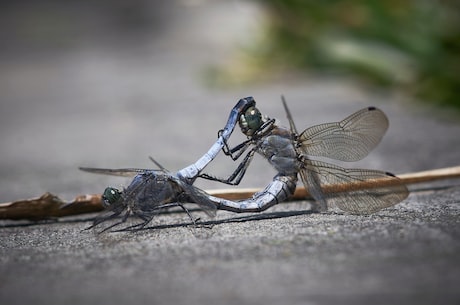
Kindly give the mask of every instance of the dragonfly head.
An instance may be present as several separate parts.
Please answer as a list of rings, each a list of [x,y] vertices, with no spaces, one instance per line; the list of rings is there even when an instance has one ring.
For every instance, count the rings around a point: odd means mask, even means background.
[[[107,208],[111,207],[115,204],[121,201],[122,197],[122,193],[118,189],[111,187],[107,187],[104,191],[103,196],[102,194],[103,204],[105,208]]]
[[[261,126],[263,123],[263,119],[262,115],[258,109],[256,107],[252,106],[253,107],[250,107],[240,116],[239,121],[239,125],[241,129],[242,132],[249,137],[253,135]]]

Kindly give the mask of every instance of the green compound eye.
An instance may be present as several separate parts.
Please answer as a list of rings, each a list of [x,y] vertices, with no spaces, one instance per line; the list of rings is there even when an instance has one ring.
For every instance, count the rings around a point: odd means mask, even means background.
[[[102,198],[104,202],[104,206],[108,207],[113,204],[117,202],[121,199],[121,193],[118,189],[111,187],[107,187],[104,191]]]
[[[262,120],[262,116],[260,112],[257,108],[253,107],[249,107],[243,115],[241,115],[239,122],[240,127],[242,131],[245,135],[250,136],[254,134],[260,127],[263,123]]]

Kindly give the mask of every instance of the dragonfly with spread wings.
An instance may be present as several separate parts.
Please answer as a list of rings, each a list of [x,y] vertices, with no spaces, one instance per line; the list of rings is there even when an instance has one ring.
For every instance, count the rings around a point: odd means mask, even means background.
[[[339,122],[321,124],[308,128],[299,134],[283,97],[283,103],[290,125],[289,129],[278,125],[275,120],[263,115],[255,106],[251,106],[240,116],[239,123],[241,130],[249,139],[230,149],[227,143],[223,148],[223,152],[234,160],[238,159],[249,149],[243,160],[232,174],[226,179],[218,178],[205,173],[199,174],[200,177],[233,185],[239,184],[256,152],[263,156],[278,172],[272,183],[280,180],[284,181],[283,186],[297,182],[297,176],[299,175],[305,187],[317,203],[317,210],[324,211],[331,206],[335,206],[344,211],[356,214],[370,214],[399,203],[408,196],[408,189],[397,177],[388,172],[368,169],[353,169],[345,168],[313,158],[318,157],[351,162],[360,160],[379,144],[389,125],[388,119],[382,111],[375,107],[368,107],[356,112]],[[261,211],[281,201],[279,195],[286,199],[293,191],[291,187],[286,194],[287,187],[277,191],[268,200],[251,205],[246,202],[219,201],[219,208],[239,212]],[[268,198],[270,189],[261,192]]]

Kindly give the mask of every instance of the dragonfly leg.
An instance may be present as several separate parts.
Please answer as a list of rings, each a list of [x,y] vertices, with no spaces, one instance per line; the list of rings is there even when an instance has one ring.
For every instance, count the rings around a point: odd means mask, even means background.
[[[236,161],[247,149],[251,144],[252,139],[249,139],[243,142],[232,148],[230,148],[228,144],[226,139],[223,137],[223,144],[222,150],[225,155],[230,156],[233,161]],[[219,130],[218,135],[218,137],[221,137],[223,130]]]
[[[255,143],[259,139],[265,137],[273,128],[274,122],[275,124],[275,119],[270,119],[262,124],[257,131],[255,131],[251,138],[239,144],[232,148],[229,147],[227,141],[223,136],[224,147],[223,145],[222,150],[225,155],[229,156],[235,161],[247,150],[250,145]],[[218,131],[218,137],[221,137],[223,131],[222,129]]]
[[[129,210],[123,215],[121,221],[117,222],[116,223],[109,226],[103,229],[102,231],[98,232],[98,234],[100,234],[109,230],[121,224],[126,222],[127,219],[131,213]],[[113,218],[115,217],[110,217]]]
[[[227,178],[223,178],[217,177],[204,173],[197,176],[208,180],[221,182],[230,185],[238,185],[242,179],[255,153],[262,142],[258,144],[258,140],[266,136],[273,128],[275,121],[274,119],[270,119],[262,124],[260,128],[247,140],[232,148],[229,148],[228,144],[224,138],[224,146],[221,148],[225,155],[229,156],[235,161],[248,149],[250,145],[255,145],[249,152],[245,157],[243,161],[239,164],[236,170]],[[220,137],[223,131],[223,130],[218,131],[218,136]]]
[[[121,214],[122,211],[117,211],[119,212],[115,212],[108,216],[99,216],[94,220],[92,225],[88,227],[83,230],[84,231],[92,229],[98,225],[106,221],[113,219],[117,217]]]
[[[217,177],[204,173],[197,176],[208,180],[215,181],[223,183],[230,185],[238,185],[241,181],[250,163],[251,162],[256,151],[256,148],[253,148],[245,157],[243,161],[239,164],[235,171],[227,178],[221,178]]]
[[[142,221],[142,222],[128,227],[122,230],[123,231],[136,231],[144,229],[146,225],[150,223],[152,221],[153,217],[153,215],[139,215],[139,214],[135,216],[139,217]]]
[[[181,207],[188,216],[192,222],[194,226],[195,225],[196,227],[198,220],[199,222],[200,218],[195,219],[195,217],[194,219],[190,212],[183,204],[178,202],[177,205]]]

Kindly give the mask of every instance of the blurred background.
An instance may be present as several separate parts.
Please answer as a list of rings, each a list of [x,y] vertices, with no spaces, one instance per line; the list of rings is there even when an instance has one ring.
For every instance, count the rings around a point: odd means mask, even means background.
[[[69,199],[80,193],[98,193],[108,184],[116,185],[126,183],[117,178],[90,175],[77,170],[77,166],[112,167],[154,167],[146,157],[150,154],[170,170],[177,170],[194,161],[208,149],[225,123],[230,110],[240,97],[253,95],[264,114],[284,120],[285,115],[278,98],[285,93],[299,129],[318,123],[339,120],[362,107],[376,104],[389,114],[391,127],[385,144],[362,165],[399,172],[445,166],[457,158],[455,152],[447,152],[436,141],[456,140],[457,116],[449,117],[449,124],[439,125],[436,120],[427,122],[424,118],[408,122],[408,116],[430,116],[433,109],[460,109],[458,97],[460,63],[459,6],[456,1],[280,1],[220,0],[48,1],[2,1],[0,7],[0,202],[35,196],[50,191]],[[260,170],[271,171],[264,161],[255,160],[242,186],[264,186],[271,178],[273,171],[260,175]],[[209,171],[225,176],[234,168],[235,164],[217,161]],[[422,130],[431,129],[444,136],[426,142]],[[420,151],[406,159],[400,152],[410,152],[415,143]],[[244,138],[236,131],[232,139],[236,144]],[[203,181],[201,187],[217,187]],[[433,160],[429,154],[444,155]]]
[[[259,2],[266,12],[266,22],[257,41],[246,49],[256,72],[267,71],[267,67],[276,70],[300,70],[321,75],[347,78],[352,77],[360,81],[361,85],[387,90],[398,90],[413,99],[459,109],[460,67],[460,3],[456,1],[356,1],[340,0],[324,1],[267,0]]]

